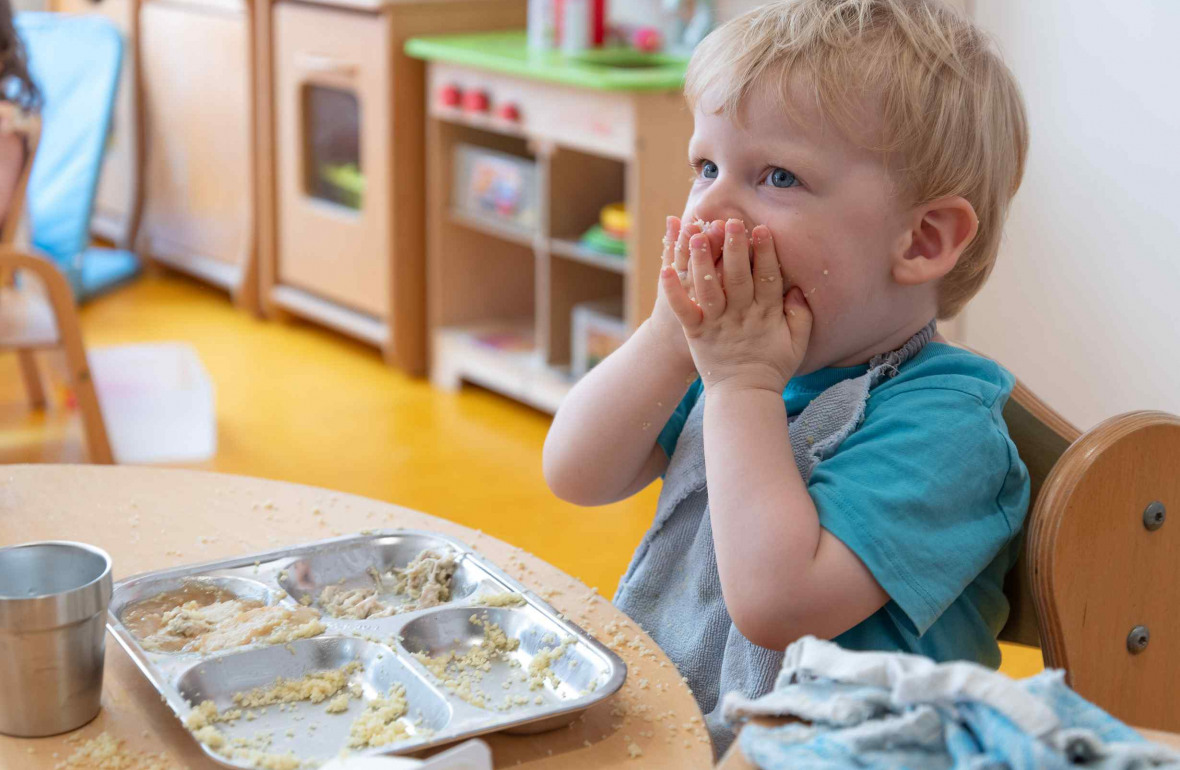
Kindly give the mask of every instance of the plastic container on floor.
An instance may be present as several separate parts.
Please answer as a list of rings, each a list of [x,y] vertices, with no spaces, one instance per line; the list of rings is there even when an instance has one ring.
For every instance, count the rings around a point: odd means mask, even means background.
[[[92,376],[114,456],[119,463],[195,462],[210,459],[216,451],[216,423],[213,385],[196,352],[191,346],[179,343],[157,343],[93,349],[88,354]]]

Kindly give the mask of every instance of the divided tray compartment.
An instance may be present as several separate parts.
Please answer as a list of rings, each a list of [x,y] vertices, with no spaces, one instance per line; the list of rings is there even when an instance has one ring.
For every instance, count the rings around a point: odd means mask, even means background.
[[[328,700],[250,709],[249,717],[215,725],[228,741],[271,735],[267,753],[281,755],[292,752],[313,767],[347,750],[354,755],[409,754],[490,732],[534,733],[567,725],[588,707],[614,694],[625,681],[624,661],[513,578],[453,537],[419,530],[380,530],[220,561],[140,574],[116,583],[108,615],[108,628],[182,722],[205,700],[212,700],[220,712],[235,708],[234,694],[271,686],[278,677],[289,680],[358,663],[348,682],[355,695],[342,715],[327,713]],[[211,652],[158,652],[145,649],[122,621],[129,609],[144,599],[191,585],[224,590],[240,598],[297,611],[310,603],[327,629],[317,636],[269,646],[256,644]],[[361,619],[333,616],[321,610],[318,597],[326,586],[373,587],[372,569],[384,574],[403,567],[427,549],[448,549],[457,556],[449,600],[438,606]],[[476,678],[475,687],[486,696],[481,706],[459,696],[449,675],[441,681],[419,657],[460,656],[479,646],[492,623],[518,644]],[[385,697],[395,685],[404,685],[408,712],[399,721],[406,727],[407,739],[373,748],[348,748],[351,726],[374,698]],[[525,602],[519,606],[491,607],[479,604],[484,596],[517,593]],[[529,666],[542,655],[557,679],[533,677],[537,685],[530,690]],[[252,761],[230,759],[201,743],[206,755],[227,768],[252,768]],[[380,594],[380,600],[397,608],[396,597]]]

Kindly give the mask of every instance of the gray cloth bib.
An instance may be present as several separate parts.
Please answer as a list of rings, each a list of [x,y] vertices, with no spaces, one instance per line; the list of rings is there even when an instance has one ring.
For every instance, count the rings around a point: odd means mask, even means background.
[[[704,393],[688,416],[668,467],[653,524],[640,543],[614,597],[614,603],[640,625],[657,642],[687,680],[706,719],[716,754],[724,752],[735,737],[721,716],[720,695],[734,691],[753,699],[770,691],[782,664],[783,652],[753,645],[735,628],[725,606],[716,561],[709,512],[703,437]],[[866,374],[839,382],[816,396],[801,413],[790,421],[790,439],[797,468],[805,483],[820,461],[831,454],[862,423],[870,388],[896,374],[902,364],[917,354],[936,333],[933,321],[898,350],[872,358]]]

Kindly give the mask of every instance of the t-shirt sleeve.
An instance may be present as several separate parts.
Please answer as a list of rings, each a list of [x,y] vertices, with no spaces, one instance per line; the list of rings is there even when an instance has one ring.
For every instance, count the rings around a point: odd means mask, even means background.
[[[698,378],[689,388],[659,434],[657,441],[667,456],[671,458],[682,430],[703,389],[702,381]]]
[[[868,407],[863,425],[844,441],[835,454],[816,465],[808,486],[823,526],[856,553],[903,614],[897,620],[921,636],[1020,531],[1028,501],[1028,476],[995,408],[977,395],[952,389],[930,388],[902,391]]]

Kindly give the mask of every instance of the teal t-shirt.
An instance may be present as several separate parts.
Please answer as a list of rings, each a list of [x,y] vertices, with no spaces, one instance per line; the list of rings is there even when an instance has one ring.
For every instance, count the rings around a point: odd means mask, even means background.
[[[1011,374],[990,360],[946,344],[930,343],[892,378],[871,389],[862,425],[814,469],[808,485],[822,526],[846,544],[862,560],[891,599],[883,608],[834,640],[845,648],[860,650],[898,650],[922,654],[937,660],[972,660],[995,668],[1001,661],[996,636],[1007,620],[1009,607],[1002,590],[1005,575],[1017,559],[1029,497],[1029,478],[1001,415],[1015,382]],[[825,369],[790,380],[782,395],[788,415],[797,415],[819,393],[839,381],[865,373],[867,366]],[[658,438],[670,458],[687,417],[703,390],[700,380],[692,385]]]

